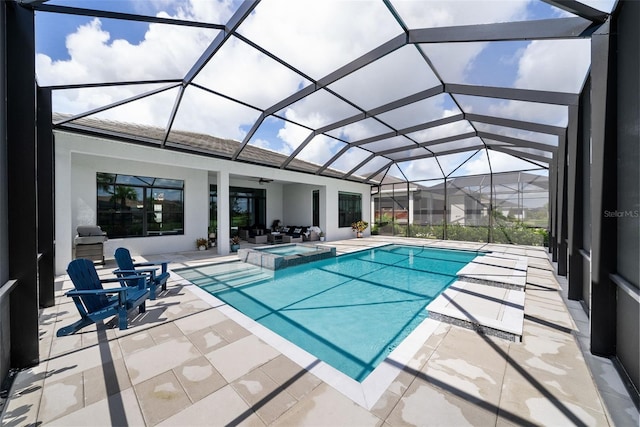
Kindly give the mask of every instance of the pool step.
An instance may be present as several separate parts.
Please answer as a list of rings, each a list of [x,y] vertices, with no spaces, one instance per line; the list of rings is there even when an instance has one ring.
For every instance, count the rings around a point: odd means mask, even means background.
[[[511,341],[520,342],[522,338],[524,312],[525,292],[521,290],[510,289],[503,287],[492,286],[464,280],[458,280],[427,306],[429,318],[469,329],[480,331],[488,335],[496,336]]]
[[[518,290],[524,290],[526,283],[526,275],[528,264],[527,257],[517,256],[511,256],[503,254],[492,254],[477,257],[456,273],[458,278],[467,282],[472,282],[502,288]]]

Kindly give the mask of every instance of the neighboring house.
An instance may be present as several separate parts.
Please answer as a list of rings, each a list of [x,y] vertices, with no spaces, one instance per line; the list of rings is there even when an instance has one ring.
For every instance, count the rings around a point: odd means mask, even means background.
[[[447,224],[455,224],[469,226],[479,226],[488,224],[490,200],[493,199],[493,208],[496,213],[512,220],[526,222],[527,226],[548,227],[549,178],[543,170],[537,173],[516,171],[512,172],[493,173],[493,179],[487,174],[447,179],[446,188],[442,180],[433,180],[429,186],[419,182],[382,185],[379,191],[375,190],[372,200],[375,222],[393,221],[400,225],[433,225],[443,223],[445,211],[447,215]]]

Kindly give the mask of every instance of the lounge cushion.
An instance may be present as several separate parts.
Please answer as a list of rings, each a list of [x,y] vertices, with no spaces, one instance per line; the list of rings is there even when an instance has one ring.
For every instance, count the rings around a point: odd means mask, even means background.
[[[77,234],[82,237],[83,236],[104,236],[107,234],[101,230],[100,226],[92,225],[81,225],[77,227]]]

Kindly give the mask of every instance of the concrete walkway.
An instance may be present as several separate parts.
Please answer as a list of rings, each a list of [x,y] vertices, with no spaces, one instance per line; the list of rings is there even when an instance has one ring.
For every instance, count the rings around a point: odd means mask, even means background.
[[[404,364],[389,358],[382,364],[395,373],[374,402],[358,403],[338,384],[331,384],[313,373],[317,363],[301,366],[285,354],[279,344],[270,344],[236,318],[227,305],[212,306],[209,300],[200,296],[202,291],[173,273],[167,292],[148,304],[146,313],[130,317],[130,328],[120,332],[114,324],[87,327],[76,335],[57,338],[54,331],[79,317],[72,301],[62,295],[72,287],[66,275],[56,281],[57,305],[43,310],[40,319],[40,365],[17,374],[0,423],[4,426],[47,425],[128,425],[132,426],[259,425],[378,426],[435,425],[539,425],[638,426],[638,413],[609,360],[592,356],[584,350],[588,339],[588,321],[578,303],[565,301],[563,283],[556,278],[546,251],[541,248],[414,239],[404,239],[411,244],[490,251],[507,259],[526,259],[526,280],[521,342],[510,341],[428,318],[428,331]],[[148,260],[172,259],[171,269],[236,258],[212,256],[212,251],[156,255]],[[339,254],[403,240],[374,237],[326,243],[336,247]],[[108,263],[100,272],[109,276],[113,266]],[[472,317],[487,314],[473,312],[473,304],[466,309]]]

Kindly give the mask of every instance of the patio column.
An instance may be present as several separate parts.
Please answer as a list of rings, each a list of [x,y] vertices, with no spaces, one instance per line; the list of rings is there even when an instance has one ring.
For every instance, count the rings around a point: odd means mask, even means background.
[[[325,233],[325,237],[328,242],[329,239],[328,232],[334,231],[338,229],[337,218],[337,214],[332,217],[337,219],[330,224],[329,221],[328,212],[328,208],[329,210],[327,199],[327,186],[322,186],[319,190],[319,202],[320,222],[320,226],[321,230]],[[336,213],[338,208],[337,201],[338,197],[336,192],[335,196],[336,204],[332,207]],[[333,238],[335,239],[335,235]]]
[[[230,194],[229,185],[229,173],[226,171],[218,171],[217,176],[217,222],[218,226],[217,245],[218,255],[226,255],[230,253],[230,203],[229,198]]]
[[[371,211],[370,219],[371,229],[373,229],[374,223],[375,225],[376,213],[377,213],[375,209],[375,195],[372,195],[370,201],[370,213]],[[377,195],[379,196],[380,193],[379,186]]]

